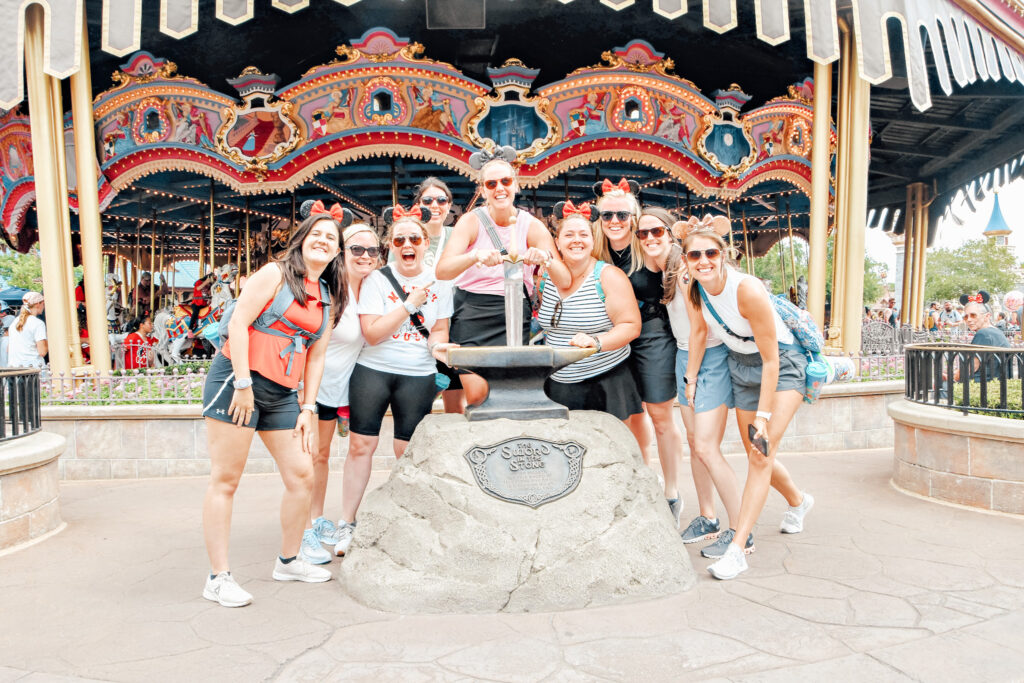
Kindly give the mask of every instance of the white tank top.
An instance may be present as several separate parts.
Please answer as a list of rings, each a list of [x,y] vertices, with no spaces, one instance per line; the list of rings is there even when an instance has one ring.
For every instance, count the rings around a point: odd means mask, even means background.
[[[729,329],[738,336],[753,337],[753,332],[748,320],[741,315],[738,309],[738,287],[746,278],[757,281],[758,286],[762,286],[758,279],[726,266],[726,282],[722,292],[715,296],[705,292],[715,311]],[[730,334],[716,321],[706,305],[702,305],[702,313],[707,324],[731,350],[744,354],[758,353],[756,342],[741,340]],[[782,344],[796,344],[795,338],[772,305],[772,313],[774,317],[777,341]]]
[[[677,291],[672,299],[666,306],[672,331],[675,337],[678,349],[686,351],[688,347],[689,336],[691,328],[686,309],[686,300],[687,294],[683,291]],[[722,341],[715,333],[714,328],[707,326],[708,333],[705,348],[722,345]]]

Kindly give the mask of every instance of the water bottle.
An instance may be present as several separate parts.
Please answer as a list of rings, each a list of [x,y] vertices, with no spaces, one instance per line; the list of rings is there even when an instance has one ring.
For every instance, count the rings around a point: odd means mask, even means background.
[[[816,360],[808,363],[805,373],[805,383],[804,402],[811,404],[817,400],[821,392],[822,388],[826,383],[828,372],[828,366],[825,362]]]

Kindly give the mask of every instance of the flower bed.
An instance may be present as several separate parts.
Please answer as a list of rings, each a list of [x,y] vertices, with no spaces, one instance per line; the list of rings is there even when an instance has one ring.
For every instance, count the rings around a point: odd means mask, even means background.
[[[181,404],[200,403],[206,375],[206,364],[194,363],[167,369],[156,369],[140,371],[130,370],[114,371],[110,376],[98,377],[56,377],[41,383],[41,402],[45,405],[121,405],[144,404]]]

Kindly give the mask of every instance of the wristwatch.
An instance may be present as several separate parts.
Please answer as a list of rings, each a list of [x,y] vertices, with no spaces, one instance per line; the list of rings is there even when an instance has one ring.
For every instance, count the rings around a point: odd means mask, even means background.
[[[300,412],[305,411],[309,411],[313,413],[317,412],[317,404],[302,404],[300,407]]]
[[[692,380],[688,378],[684,373],[683,380],[684,385],[694,384],[696,380]]]
[[[411,315],[415,314],[419,309],[411,303],[411,302],[407,300],[403,302],[404,309]]]
[[[249,388],[253,385],[253,381],[251,377],[244,378],[236,378],[233,382],[233,387],[236,389],[244,389]]]

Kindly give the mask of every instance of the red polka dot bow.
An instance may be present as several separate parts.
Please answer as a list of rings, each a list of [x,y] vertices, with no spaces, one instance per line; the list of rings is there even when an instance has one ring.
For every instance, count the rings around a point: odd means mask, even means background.
[[[605,194],[615,189],[619,189],[625,193],[630,193],[631,189],[628,181],[624,178],[622,178],[617,185],[613,184],[609,179],[604,179],[602,186],[602,194]]]
[[[316,200],[310,210],[309,214],[310,216],[319,215],[328,215],[332,218],[340,223],[344,222],[344,209],[337,203],[333,204],[328,210],[321,200]]]

